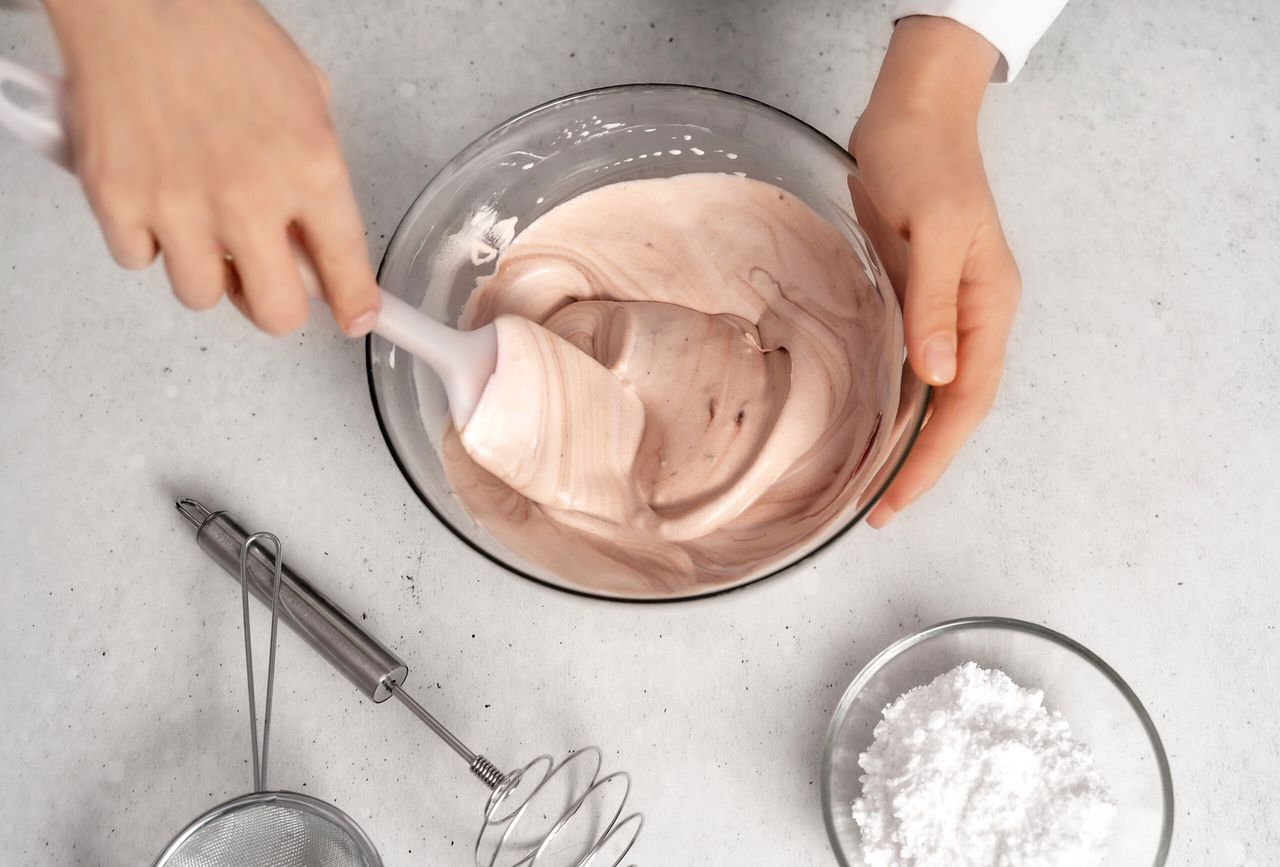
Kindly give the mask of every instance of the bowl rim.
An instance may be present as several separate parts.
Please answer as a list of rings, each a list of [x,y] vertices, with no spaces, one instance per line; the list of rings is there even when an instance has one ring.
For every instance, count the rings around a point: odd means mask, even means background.
[[[534,575],[500,558],[472,540],[449,520],[415,481],[393,442],[380,404],[374,376],[374,335],[365,338],[366,378],[370,399],[380,434],[396,466],[411,489],[432,515],[459,540],[486,560],[519,577],[548,588],[580,597],[618,603],[651,605],[686,603],[720,596],[747,588],[790,571],[814,557],[842,538],[867,515],[890,487],[911,453],[928,416],[934,388],[924,382],[906,437],[905,447],[880,488],[845,524],[819,545],[774,569],[748,581],[688,596],[634,598],[611,595],[563,585]],[[427,192],[450,177],[498,135],[533,116],[585,98],[637,90],[661,90],[675,92],[689,92],[734,100],[778,115],[799,126],[857,169],[854,157],[823,132],[787,111],[757,99],[721,89],[679,83],[636,82],[586,89],[552,99],[520,112],[486,131],[463,148],[436,171],[417,194],[394,228],[380,260],[376,277],[381,286],[389,258],[397,251],[406,225],[425,205]]]
[[[1096,654],[1077,641],[1048,627],[1017,619],[998,616],[970,616],[941,622],[899,638],[877,653],[850,682],[833,714],[824,739],[821,769],[821,809],[829,843],[840,867],[853,867],[844,856],[831,819],[831,764],[835,735],[854,699],[882,667],[905,651],[941,634],[977,628],[1005,629],[1031,634],[1062,646],[1093,665],[1116,687],[1139,719],[1154,753],[1161,780],[1163,817],[1160,841],[1152,867],[1163,867],[1167,861],[1175,819],[1172,777],[1166,751],[1152,719],[1134,691],[1116,671]]]

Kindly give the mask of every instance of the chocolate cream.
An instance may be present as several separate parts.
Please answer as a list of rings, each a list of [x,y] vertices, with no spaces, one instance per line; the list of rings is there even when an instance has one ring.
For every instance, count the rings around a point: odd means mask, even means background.
[[[448,431],[441,448],[445,470],[462,504],[488,532],[520,557],[579,588],[612,595],[650,597],[688,595],[764,574],[797,552],[813,546],[851,515],[889,449],[902,365],[902,318],[892,292],[880,285],[844,236],[797,197],[773,185],[733,175],[707,173],[617,183],[577,196],[536,219],[500,254],[494,274],[479,281],[460,318],[463,329],[496,322],[503,350],[493,377],[463,432]],[[537,437],[512,437],[506,432],[523,423],[539,424]]]

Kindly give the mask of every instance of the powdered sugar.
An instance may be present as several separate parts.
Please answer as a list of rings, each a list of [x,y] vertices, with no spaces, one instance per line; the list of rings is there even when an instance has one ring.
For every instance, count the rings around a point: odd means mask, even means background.
[[[1042,691],[1020,688],[1006,674],[966,663],[899,697],[885,709],[875,729],[873,745],[861,757],[863,796],[852,805],[852,814],[861,831],[864,858],[870,867],[1086,867],[1103,863],[1105,846],[1116,809],[1088,748],[1073,739],[1067,720],[1044,707]]]

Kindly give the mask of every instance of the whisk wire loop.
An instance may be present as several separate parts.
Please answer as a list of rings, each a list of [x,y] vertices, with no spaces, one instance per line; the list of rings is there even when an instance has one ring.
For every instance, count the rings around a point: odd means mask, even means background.
[[[540,755],[524,767],[509,773],[491,795],[475,850],[477,867],[542,867],[545,863],[569,867],[619,867],[631,849],[643,824],[643,816],[637,812],[622,818],[632,779],[625,771],[602,776],[603,754],[594,746],[578,750],[557,764],[549,755]],[[593,812],[612,790],[617,804],[598,816]],[[559,797],[561,788],[574,793],[562,802]],[[572,861],[563,860],[567,851]]]

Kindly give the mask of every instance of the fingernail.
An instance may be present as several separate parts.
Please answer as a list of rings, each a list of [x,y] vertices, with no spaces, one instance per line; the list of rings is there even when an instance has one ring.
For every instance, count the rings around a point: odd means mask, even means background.
[[[944,384],[951,382],[954,378],[956,373],[956,343],[954,337],[947,335],[938,335],[928,341],[925,345],[923,352],[924,367],[927,373],[935,383]]]
[[[897,512],[893,509],[885,504],[879,504],[871,513],[867,519],[867,523],[876,530],[881,529],[885,526],[896,516]]]
[[[346,334],[352,338],[357,338],[362,337],[370,333],[377,323],[379,313],[377,309],[370,310],[351,320],[346,329]]]

